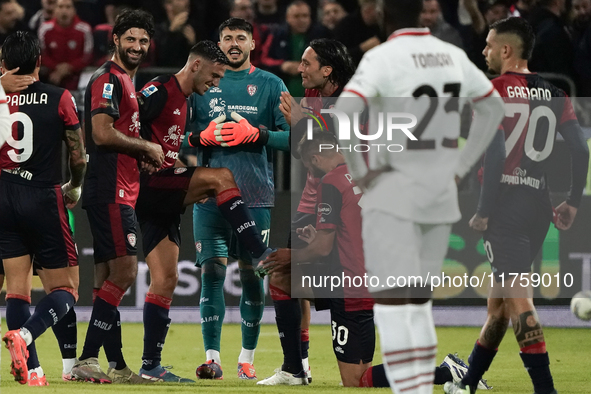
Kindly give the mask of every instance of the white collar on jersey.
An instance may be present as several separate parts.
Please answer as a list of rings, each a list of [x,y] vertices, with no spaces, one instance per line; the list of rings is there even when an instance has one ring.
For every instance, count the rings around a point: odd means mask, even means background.
[[[388,40],[401,36],[409,35],[416,36],[426,35],[430,35],[430,31],[429,28],[424,27],[426,28],[407,28],[399,29],[393,32],[388,38]]]

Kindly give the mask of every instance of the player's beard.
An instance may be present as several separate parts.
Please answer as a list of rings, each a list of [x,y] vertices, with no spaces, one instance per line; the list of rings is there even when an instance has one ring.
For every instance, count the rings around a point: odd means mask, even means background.
[[[234,69],[237,69],[241,67],[246,61],[248,59],[249,53],[246,53],[242,52],[243,57],[235,61],[228,57],[230,67]]]
[[[127,53],[132,50],[128,49],[126,50],[121,47],[117,47],[117,52],[119,57],[126,68],[131,70],[136,68],[142,63],[145,58],[147,54],[145,51],[139,51],[140,55],[137,60],[131,59]]]

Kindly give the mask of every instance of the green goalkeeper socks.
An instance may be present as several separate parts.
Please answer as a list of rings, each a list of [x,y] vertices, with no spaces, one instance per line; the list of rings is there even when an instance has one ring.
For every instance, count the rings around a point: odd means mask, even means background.
[[[256,348],[260,331],[260,323],[264,309],[264,299],[263,280],[256,277],[252,269],[240,269],[240,278],[242,286],[242,296],[240,302],[240,311],[242,323],[241,325],[242,337],[242,348],[252,350]]]
[[[213,350],[220,351],[221,334],[222,326],[225,314],[225,303],[223,291],[223,287],[226,274],[226,266],[214,259],[209,259],[204,262],[201,267],[202,271],[202,285],[200,303],[201,327],[205,350]]]

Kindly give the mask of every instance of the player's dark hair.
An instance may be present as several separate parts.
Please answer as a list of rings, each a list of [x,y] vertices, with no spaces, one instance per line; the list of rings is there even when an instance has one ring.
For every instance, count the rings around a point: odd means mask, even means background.
[[[199,56],[214,63],[220,63],[226,65],[230,64],[228,58],[214,42],[209,40],[203,40],[194,45],[191,49],[190,52],[191,55]]]
[[[319,61],[321,67],[328,66],[332,67],[332,71],[328,78],[330,82],[340,87],[344,87],[355,73],[355,67],[351,57],[345,45],[338,41],[333,39],[323,38],[312,40],[309,45],[316,53],[317,60]]]
[[[419,26],[419,17],[423,7],[423,0],[384,0],[383,2],[384,24],[388,34],[396,30],[404,28],[415,28]]]
[[[219,34],[220,38],[223,30],[227,28],[232,31],[241,30],[245,31],[252,36],[253,32],[253,26],[247,21],[243,19],[233,17],[228,19],[221,24],[218,29]]]
[[[37,62],[41,53],[40,43],[37,37],[33,34],[27,31],[16,31],[8,36],[4,42],[1,52],[1,58],[5,63],[7,69],[10,70],[19,67],[19,69],[16,74],[24,75],[33,73],[37,65]]]
[[[120,38],[128,29],[135,28],[144,29],[151,39],[154,36],[155,32],[154,20],[152,15],[146,11],[139,9],[125,9],[117,15],[113,29],[113,34]]]
[[[502,34],[512,34],[518,36],[522,44],[521,58],[528,61],[531,57],[535,42],[535,36],[531,26],[524,18],[516,17],[510,17],[505,19],[494,22],[490,27],[491,30],[495,30],[497,35]]]
[[[336,152],[336,148],[338,144],[336,137],[333,133],[325,131],[318,131],[318,129],[314,126],[313,131],[312,139],[308,139],[307,134],[303,136],[302,140],[298,143],[298,153],[302,161],[309,162],[314,154],[325,154],[329,152]],[[321,150],[319,146],[323,144],[334,146],[331,148],[326,147]]]

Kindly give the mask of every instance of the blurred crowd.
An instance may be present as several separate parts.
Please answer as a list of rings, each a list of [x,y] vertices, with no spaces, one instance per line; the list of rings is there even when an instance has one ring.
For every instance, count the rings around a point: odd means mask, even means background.
[[[323,37],[335,38],[347,46],[356,64],[366,52],[387,39],[381,32],[378,25],[377,0],[16,0],[0,0],[0,45],[12,31],[26,29],[37,33],[42,43],[42,79],[69,89],[76,89],[81,71],[90,66],[99,66],[109,57],[111,30],[116,16],[124,7],[143,8],[153,13],[157,27],[148,58],[143,67],[153,66],[179,68],[183,66],[190,48],[199,40],[210,39],[217,41],[217,26],[230,16],[243,18],[253,24],[256,48],[250,57],[254,65],[272,72],[283,78],[293,96],[303,96],[303,90],[297,69],[301,55],[312,39]],[[465,50],[469,58],[480,68],[486,71],[486,65],[482,56],[489,24],[512,15],[527,18],[535,29],[536,43],[530,64],[532,71],[561,74],[575,83],[577,96],[591,96],[591,0],[424,0],[420,23],[431,30],[432,34]],[[575,93],[567,81],[552,81],[571,94]]]

